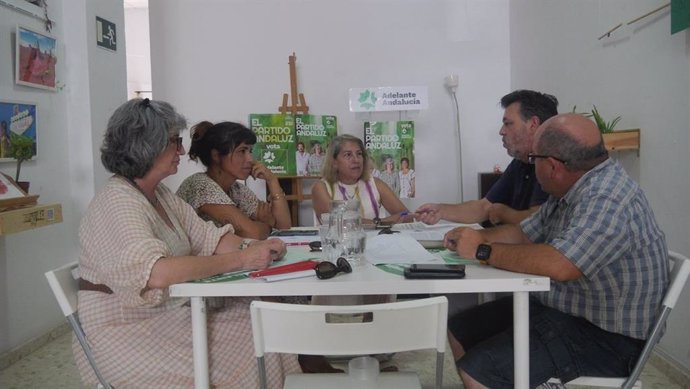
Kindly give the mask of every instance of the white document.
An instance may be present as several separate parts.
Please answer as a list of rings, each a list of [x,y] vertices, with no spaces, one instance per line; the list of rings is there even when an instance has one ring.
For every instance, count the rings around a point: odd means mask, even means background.
[[[320,240],[319,236],[303,235],[298,235],[294,236],[283,236],[275,237],[283,241],[286,245],[290,246],[299,245],[308,245],[309,242]]]
[[[291,279],[308,277],[317,275],[316,274],[315,270],[311,269],[307,269],[309,270],[305,270],[280,274],[257,277],[255,278],[263,280],[267,282],[271,282]]]
[[[396,234],[387,234],[374,236],[367,239],[365,253],[365,257],[367,261],[373,264],[400,264],[417,263],[431,261],[436,258],[433,254],[429,253],[417,240],[410,236],[402,233]]]
[[[445,223],[441,224],[430,225],[420,222],[416,222],[412,223],[403,223],[394,225],[392,229],[401,231],[402,234],[408,235],[419,241],[442,241],[446,233],[451,230],[458,227],[469,227],[475,229],[481,229],[480,224]]]
[[[391,228],[393,230],[401,231],[408,230],[425,230],[428,226],[428,225],[422,222],[415,221],[417,222],[403,223],[398,223],[394,224]]]

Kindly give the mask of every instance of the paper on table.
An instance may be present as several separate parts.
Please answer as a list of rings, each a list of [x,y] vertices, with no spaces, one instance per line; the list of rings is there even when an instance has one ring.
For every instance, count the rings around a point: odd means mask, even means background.
[[[260,279],[267,282],[271,282],[291,279],[308,277],[317,275],[314,269],[308,269],[310,270],[305,270],[287,273],[256,277],[256,279]]]
[[[314,269],[319,262],[318,260],[308,259],[310,260],[306,260],[293,263],[289,263],[277,266],[272,266],[268,268],[261,270],[254,271],[249,273],[249,276],[253,278],[258,278],[266,276],[296,272],[306,270],[310,270]]]
[[[419,241],[442,241],[446,233],[451,230],[458,227],[469,227],[475,229],[479,229],[482,227],[478,224],[443,223],[445,224],[427,225],[420,222],[413,223],[405,223],[416,225],[414,228],[409,227],[400,229],[401,233],[411,236]],[[398,230],[399,223],[393,227],[393,230]],[[420,223],[423,227],[419,227]]]
[[[422,222],[411,222],[407,223],[397,223],[392,226],[391,229],[400,231],[407,230],[423,230],[427,228],[426,224]]]
[[[387,264],[416,263],[434,260],[436,257],[428,251],[411,236],[403,234],[387,234],[383,235],[378,235],[367,239],[365,253],[365,257],[367,261],[373,264]]]
[[[313,236],[297,235],[295,236],[281,236],[275,238],[282,240],[287,246],[294,245],[308,245],[308,243],[320,239],[318,236]]]

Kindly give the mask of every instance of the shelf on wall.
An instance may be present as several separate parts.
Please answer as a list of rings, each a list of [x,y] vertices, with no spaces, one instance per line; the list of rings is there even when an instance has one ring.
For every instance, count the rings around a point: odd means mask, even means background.
[[[0,235],[5,235],[24,231],[62,222],[62,213],[61,204],[48,204],[44,205],[38,205],[6,211],[0,213]]]
[[[631,129],[629,130],[621,130],[602,134],[606,149],[610,151],[635,150],[639,152],[640,146],[640,129]]]

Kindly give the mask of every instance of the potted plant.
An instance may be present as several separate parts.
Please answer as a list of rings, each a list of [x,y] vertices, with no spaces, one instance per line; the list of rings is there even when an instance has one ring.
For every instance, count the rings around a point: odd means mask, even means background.
[[[640,130],[638,129],[614,131],[615,126],[620,122],[621,116],[616,117],[610,121],[606,121],[598,110],[595,104],[590,112],[585,112],[581,114],[592,119],[596,124],[602,134],[603,139],[607,149],[612,151],[627,150],[639,150],[640,140]],[[572,112],[576,113],[576,106],[574,106]]]
[[[32,138],[22,135],[12,133],[10,137],[10,154],[9,156],[17,161],[17,167],[15,177],[15,181],[24,191],[28,193],[29,187],[29,181],[19,181],[19,178],[21,170],[21,166],[23,162],[32,158],[35,153],[35,143]]]
[[[602,134],[609,133],[613,132],[616,124],[621,120],[621,116],[618,116],[611,121],[607,122],[600,113],[595,104],[590,112],[581,112],[580,114],[586,117],[593,119]],[[572,112],[577,113],[576,108],[578,107],[574,106]]]
[[[621,116],[616,117],[610,121],[606,121],[599,112],[595,104],[590,114],[586,116],[593,118],[599,129],[602,134],[610,133],[614,131],[615,125],[621,120]]]

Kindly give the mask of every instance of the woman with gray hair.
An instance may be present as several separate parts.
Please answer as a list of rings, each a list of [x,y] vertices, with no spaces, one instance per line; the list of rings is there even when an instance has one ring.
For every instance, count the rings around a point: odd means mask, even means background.
[[[263,269],[286,254],[285,244],[276,239],[257,241],[235,236],[231,224],[218,228],[211,222],[203,222],[189,205],[160,182],[177,171],[180,158],[185,152],[179,132],[186,127],[186,120],[168,103],[146,99],[132,99],[118,108],[109,120],[101,151],[101,158],[105,168],[114,174],[91,202],[80,224],[80,287],[78,306],[81,321],[98,364],[107,380],[115,387],[188,388],[194,385],[192,348],[190,343],[191,321],[188,299],[171,298],[167,289],[170,285],[237,270]],[[210,376],[213,387],[238,389],[259,386],[259,380],[253,350],[248,298],[218,298],[208,300],[209,359],[212,370]],[[300,371],[296,355],[268,354],[269,387],[281,388],[285,374]],[[78,345],[74,342],[75,359],[85,382],[96,384],[96,380]]]

